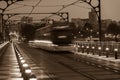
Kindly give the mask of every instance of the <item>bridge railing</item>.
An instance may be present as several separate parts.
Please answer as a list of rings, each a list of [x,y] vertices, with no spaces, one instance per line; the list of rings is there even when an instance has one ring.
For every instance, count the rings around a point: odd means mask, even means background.
[[[10,42],[5,42],[0,44],[0,49],[5,46],[5,45],[9,43]]]
[[[80,52],[84,54],[84,53],[96,55],[102,56],[106,56],[106,58],[110,57],[114,57],[116,59],[120,58],[120,42],[114,42],[110,41],[102,42],[94,42],[88,41],[90,42],[84,41],[74,41],[74,45],[76,46],[76,52]]]

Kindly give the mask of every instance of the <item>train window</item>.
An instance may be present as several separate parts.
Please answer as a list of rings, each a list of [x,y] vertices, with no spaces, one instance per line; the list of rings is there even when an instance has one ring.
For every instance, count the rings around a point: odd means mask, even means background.
[[[69,26],[57,26],[52,29],[62,29],[69,28]]]

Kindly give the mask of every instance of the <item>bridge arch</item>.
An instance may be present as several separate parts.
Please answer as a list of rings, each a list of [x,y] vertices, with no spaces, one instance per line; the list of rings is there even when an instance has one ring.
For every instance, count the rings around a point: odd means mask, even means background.
[[[93,8],[96,13],[97,17],[98,17],[99,31],[99,38],[101,42],[101,4],[100,0],[76,0],[66,5],[54,5],[57,6],[61,6],[63,7],[59,9],[56,13],[58,13],[62,11],[63,9],[68,7],[77,3],[82,3],[82,2],[86,3]],[[3,17],[4,16],[5,18],[5,16],[9,18],[8,19],[13,16],[15,15],[8,15],[6,16],[4,13],[8,7],[12,5],[17,2],[21,1],[25,1],[23,0],[3,0],[1,1],[0,2],[1,2],[7,5],[7,6],[2,7],[2,9],[0,6],[0,9],[2,13],[1,12],[2,17]],[[31,6],[32,8],[32,9],[30,13],[32,13],[35,8],[35,7],[40,6],[38,4],[43,1],[41,0],[39,0],[37,4],[33,6],[34,5],[24,5],[23,3],[23,6]],[[59,16],[63,17],[64,16],[60,14]],[[68,19],[69,17],[68,16],[64,19]],[[2,22],[4,21],[4,18],[3,18],[2,18]],[[47,17],[51,17],[51,15],[49,16]],[[19,3],[18,5],[20,5]],[[53,15],[55,14],[51,14]],[[3,24],[5,23],[3,23],[1,23]]]

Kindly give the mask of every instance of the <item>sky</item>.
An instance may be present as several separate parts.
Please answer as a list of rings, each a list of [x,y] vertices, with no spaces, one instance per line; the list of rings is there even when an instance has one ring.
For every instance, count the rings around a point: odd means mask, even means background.
[[[40,1],[38,0],[25,0],[21,2],[19,2],[16,4],[12,5],[8,8],[7,9],[5,12],[6,13],[16,13],[14,12],[21,13],[29,13],[32,11],[34,14],[35,13],[47,12],[47,13],[51,12],[55,12],[61,9],[62,7],[64,7],[59,5],[64,5],[69,4],[75,1],[78,1],[76,0],[42,0],[38,5],[36,4]],[[120,0],[101,0],[101,13],[102,19],[110,19],[118,21],[120,20]],[[91,8],[88,4],[84,3],[75,3],[77,4],[73,5],[67,7],[60,11],[63,12],[69,12],[70,18],[88,18],[88,11],[89,13],[91,9],[89,8]],[[50,14],[45,15],[41,14],[43,15],[28,15],[35,18],[44,18],[45,16],[49,16]],[[5,3],[3,2],[1,3],[0,1],[0,5],[1,5],[0,7],[3,7],[5,6]],[[29,5],[31,5],[38,6],[33,9],[33,6],[32,8],[32,6],[28,6]],[[20,14],[19,16],[14,17],[12,18],[21,17]],[[96,0],[92,0],[93,2]],[[53,17],[56,18],[56,16]],[[28,5],[26,6],[24,5]],[[33,11],[32,10],[32,9],[34,10]]]
[[[115,20],[118,20],[116,21],[120,20],[120,0],[101,0],[102,2],[101,7],[102,7],[101,11],[102,9],[102,18],[107,18]]]

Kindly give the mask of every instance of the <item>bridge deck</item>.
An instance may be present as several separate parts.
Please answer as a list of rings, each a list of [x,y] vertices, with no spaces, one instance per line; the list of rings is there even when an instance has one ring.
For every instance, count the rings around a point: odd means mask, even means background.
[[[14,53],[11,45],[9,45],[7,49],[4,53],[5,54],[1,56],[0,59],[0,80],[22,80],[24,79],[20,76],[22,76],[20,70],[17,60],[16,55]]]

